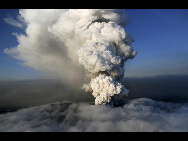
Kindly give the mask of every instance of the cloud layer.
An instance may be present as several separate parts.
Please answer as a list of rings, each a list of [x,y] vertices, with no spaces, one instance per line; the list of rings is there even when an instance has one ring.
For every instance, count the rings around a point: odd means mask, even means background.
[[[145,98],[141,98],[132,100],[122,107],[118,107],[112,108],[111,106],[103,105],[98,106],[87,103],[76,103],[72,104],[64,103],[58,103],[45,105],[22,109],[16,112],[4,114],[0,114],[0,131],[21,131],[25,132],[34,131],[45,131],[60,132],[64,131],[71,132],[91,132],[89,131],[98,132],[133,132],[137,131],[140,132],[144,131],[149,132],[184,131],[188,131],[188,103],[180,104],[176,103],[171,103],[156,101],[149,99]]]

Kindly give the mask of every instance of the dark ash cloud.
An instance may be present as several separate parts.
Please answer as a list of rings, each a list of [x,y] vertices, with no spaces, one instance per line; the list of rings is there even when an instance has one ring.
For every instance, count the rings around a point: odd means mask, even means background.
[[[168,76],[163,77],[141,78],[127,78],[123,83],[131,90],[129,95],[127,98],[127,102],[124,106],[118,107],[112,107],[104,105],[98,106],[94,105],[94,100],[92,96],[80,89],[79,85],[68,87],[60,80],[41,80],[19,81],[0,81],[0,107],[1,111],[0,118],[0,131],[46,131],[58,132],[59,131],[79,131],[87,132],[91,131],[98,132],[103,131],[107,132],[113,131],[117,132],[136,131],[159,131],[163,132],[168,131],[188,131],[188,95],[188,90],[187,86],[188,82],[188,76]],[[13,110],[18,110],[14,112],[10,112]]]
[[[130,91],[129,95],[127,98],[131,99],[138,98],[142,98],[144,97],[153,99],[158,100],[168,101],[179,102],[184,102],[188,101],[188,86],[187,88],[188,82],[188,76],[186,75],[169,75],[165,76],[148,77],[144,78],[124,78],[126,79],[122,82]]]
[[[23,81],[0,81],[0,111],[13,110],[21,108],[24,108],[32,106],[40,105],[57,102],[82,102],[86,101],[89,102],[93,100],[92,96],[89,94],[83,91],[80,86],[83,84],[74,84],[69,87],[60,80],[25,80]]]
[[[0,111],[5,110],[14,110],[14,109],[40,105],[51,103],[67,101],[72,103],[79,102],[94,102],[94,99],[90,93],[85,92],[81,89],[82,83],[76,83],[68,87],[64,81],[60,80],[29,80],[27,81],[0,81]],[[125,98],[129,99],[142,98],[150,98],[155,100],[175,102],[184,102],[188,101],[188,76],[160,76],[162,77],[138,78],[126,78],[124,81],[120,82],[126,86],[130,90],[129,95]]]

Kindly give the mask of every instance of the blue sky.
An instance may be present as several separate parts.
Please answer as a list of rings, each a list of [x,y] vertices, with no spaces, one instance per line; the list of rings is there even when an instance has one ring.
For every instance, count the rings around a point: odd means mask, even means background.
[[[0,9],[0,80],[20,80],[29,79],[36,79],[45,78],[46,76],[47,75],[42,72],[39,72],[33,69],[26,66],[21,65],[19,60],[14,59],[13,57],[9,56],[3,52],[5,48],[11,48],[17,46],[18,44],[16,37],[11,34],[15,32],[20,33],[24,33],[24,29],[13,26],[10,25],[4,21],[4,18],[11,17],[15,19],[19,13],[19,10],[17,9]]]
[[[135,76],[140,77],[145,76],[168,75],[187,75],[188,73],[188,13],[188,9],[127,9],[127,12],[130,18],[130,24],[126,27],[126,31],[134,37],[135,41],[132,45],[138,52],[138,54],[135,59],[128,62],[126,76]]]
[[[126,9],[127,13],[130,19],[130,24],[124,29],[136,40],[132,45],[134,49],[138,52],[137,56],[133,60],[129,60],[126,65],[126,76],[133,77],[158,76],[157,75],[188,75],[188,9]],[[15,17],[19,14],[18,9],[0,9],[0,79],[6,80],[17,79],[33,79],[44,78],[47,76],[41,72],[36,71],[28,67],[20,65],[19,61],[3,53],[4,49],[16,46],[17,44],[16,38],[11,34],[14,32],[23,33],[23,29],[9,25],[10,24],[5,23],[4,18],[9,17]]]

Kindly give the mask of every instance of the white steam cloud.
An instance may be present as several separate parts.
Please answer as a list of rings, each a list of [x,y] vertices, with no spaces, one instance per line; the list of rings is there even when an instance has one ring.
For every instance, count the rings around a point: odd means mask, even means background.
[[[9,24],[16,27],[20,28],[24,28],[25,25],[24,24],[23,18],[19,15],[15,18],[17,19],[11,18],[13,17],[8,17],[4,18],[4,21]]]
[[[48,71],[57,74],[69,83],[82,82],[83,76],[89,76],[89,83],[82,86],[87,91],[91,91],[95,99],[95,105],[108,104],[114,105],[121,99],[128,94],[128,90],[117,81],[124,76],[124,64],[127,60],[135,57],[136,53],[131,46],[132,42],[134,41],[128,33],[126,33],[124,28],[128,23],[128,19],[125,10],[117,9],[119,10],[111,9],[73,9],[67,10],[63,9],[59,10],[54,9],[52,10],[34,10],[29,9],[25,10],[20,10],[20,16],[24,19],[27,26],[26,31],[26,35],[16,35],[19,43],[17,47],[5,50],[4,52],[18,59],[22,60],[25,65],[36,69]],[[89,75],[85,75],[82,65],[87,71]]]
[[[188,103],[180,104],[171,103],[155,101],[150,99],[142,98],[140,99],[135,99],[129,102],[125,105],[121,107],[110,108],[112,106],[101,105],[103,106],[96,106],[86,103],[77,103],[72,104],[60,103],[51,104],[22,109],[16,112],[4,114],[0,114],[0,131],[2,132],[6,131],[7,132],[37,132],[41,131],[46,132],[188,132]]]

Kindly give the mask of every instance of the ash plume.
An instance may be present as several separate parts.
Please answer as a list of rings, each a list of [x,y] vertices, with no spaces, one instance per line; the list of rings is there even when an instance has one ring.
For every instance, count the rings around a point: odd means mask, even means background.
[[[124,77],[124,63],[129,59],[133,59],[136,55],[136,51],[134,51],[131,45],[134,40],[125,30],[124,27],[129,23],[125,10],[117,9],[63,9],[59,10],[55,9],[38,10],[34,9],[27,9],[25,10],[20,10],[20,15],[24,20],[24,21],[27,26],[25,31],[27,35],[16,35],[19,44],[16,48],[5,49],[4,52],[18,59],[23,61],[23,64],[36,69],[50,72],[59,76],[70,85],[76,83],[87,81],[88,83],[84,84],[83,87],[86,91],[90,91],[95,98],[95,105],[108,104],[114,105],[122,99],[128,94],[128,90],[118,81]],[[84,65],[85,71],[83,68]]]

